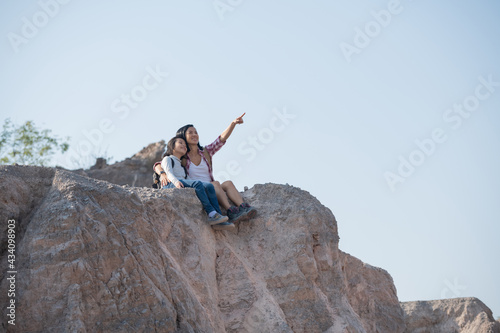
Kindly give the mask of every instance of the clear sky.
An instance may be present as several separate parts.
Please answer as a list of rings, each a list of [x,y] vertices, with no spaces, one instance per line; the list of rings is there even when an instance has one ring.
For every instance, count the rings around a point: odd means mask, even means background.
[[[68,168],[89,167],[96,156],[112,157],[111,162],[124,160],[151,143],[171,138],[179,127],[189,123],[196,125],[202,144],[209,144],[238,116],[246,111],[243,125],[239,125],[213,162],[218,180],[232,179],[239,189],[268,182],[294,185],[311,193],[333,212],[338,221],[341,249],[372,265],[386,269],[392,275],[401,301],[476,296],[492,309],[495,317],[500,316],[500,241],[500,157],[500,2],[491,0],[311,1],[182,0],[114,1],[43,0],[0,2],[0,79],[1,121],[8,117],[18,124],[29,120],[61,137],[70,136],[70,152],[55,159],[55,164]]]

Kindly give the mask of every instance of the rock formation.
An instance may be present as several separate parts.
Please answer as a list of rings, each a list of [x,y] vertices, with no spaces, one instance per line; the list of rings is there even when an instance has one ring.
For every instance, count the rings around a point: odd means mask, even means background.
[[[371,266],[354,257],[345,254],[341,252],[341,258],[344,275],[344,280],[350,305],[360,317],[367,332],[400,332],[403,326],[400,320],[403,312],[399,304],[395,304],[396,290],[391,276],[383,269]],[[376,320],[382,313],[386,320]]]
[[[339,239],[335,216],[310,194],[292,186],[271,184],[257,185],[242,193],[244,199],[258,209],[257,218],[239,223],[235,232],[215,231],[206,224],[206,216],[192,189],[155,190],[150,188],[151,166],[163,149],[160,143],[148,147],[131,159],[109,166],[103,163],[90,170],[74,172],[51,168],[15,166],[0,166],[0,252],[1,272],[0,297],[2,331],[17,332],[326,332],[442,332],[450,327],[450,332],[500,332],[488,308],[478,300],[399,303],[392,278],[385,270],[371,266],[339,250]],[[8,279],[8,220],[15,220],[15,283]],[[113,183],[136,185],[140,168],[145,168],[144,187],[121,186]],[[15,326],[8,324],[8,303],[15,301]],[[16,297],[6,296],[13,285]],[[105,178],[111,182],[84,176]]]
[[[160,141],[149,145],[131,157],[108,166],[106,162],[103,158],[98,158],[95,165],[86,170],[76,170],[77,173],[96,179],[105,180],[114,184],[123,185],[128,185],[136,187],[151,187],[153,181],[152,177],[153,171],[153,164],[157,161],[161,161],[166,145],[164,141]]]
[[[338,250],[337,226],[333,214],[308,193],[291,186],[268,184],[255,186],[244,193],[244,199],[259,209],[259,215],[251,221],[239,223],[237,232],[215,232],[206,223],[206,217],[192,189],[158,190],[120,186],[82,176],[67,171],[35,167],[4,167],[0,168],[1,220],[16,219],[16,327],[7,324],[6,302],[2,300],[2,328],[20,332],[109,332],[113,331],[212,332],[370,332],[372,328],[394,328],[396,333],[404,331],[404,319],[390,275],[381,270],[361,263],[356,259]],[[6,267],[6,227],[2,224],[2,267]],[[5,296],[8,285],[3,269],[1,292]],[[364,288],[353,288],[359,279]],[[363,300],[373,302],[368,308],[363,305]],[[359,270],[359,278],[353,270]]]
[[[406,328],[405,333],[418,333],[422,332],[431,333],[451,332],[472,333],[484,332],[485,333],[491,333],[500,332],[500,322],[494,320],[491,310],[477,298],[458,298],[451,299],[428,301],[405,302],[401,304],[406,316]]]

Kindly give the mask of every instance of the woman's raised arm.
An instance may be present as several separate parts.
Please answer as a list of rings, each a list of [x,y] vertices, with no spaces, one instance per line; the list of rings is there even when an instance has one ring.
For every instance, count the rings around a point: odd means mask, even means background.
[[[243,121],[243,116],[247,113],[243,113],[242,115],[238,117],[234,120],[231,123],[223,132],[221,135],[221,141],[224,142],[228,139],[234,129],[237,124],[241,124],[245,121]]]

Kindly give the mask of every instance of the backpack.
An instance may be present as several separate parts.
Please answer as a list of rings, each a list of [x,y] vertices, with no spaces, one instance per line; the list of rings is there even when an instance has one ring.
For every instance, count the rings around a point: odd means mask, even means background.
[[[161,184],[160,175],[155,172],[157,171],[154,171],[153,176],[153,181],[152,188],[159,189],[161,189],[162,188]],[[187,171],[185,167],[186,164],[186,160],[184,158],[181,163],[182,166],[185,172],[185,177],[187,177]],[[173,159],[171,159],[170,158],[172,170],[173,169],[175,164]]]

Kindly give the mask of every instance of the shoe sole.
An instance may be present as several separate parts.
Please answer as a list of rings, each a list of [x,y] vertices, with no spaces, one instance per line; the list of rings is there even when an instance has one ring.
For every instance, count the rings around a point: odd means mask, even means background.
[[[227,222],[229,218],[226,216],[225,216],[221,219],[212,221],[208,221],[208,224],[212,226],[212,225],[216,225],[224,222]]]
[[[252,207],[253,208],[249,208],[251,209],[247,211],[246,215],[247,219],[251,219],[255,217],[257,213],[256,209]]]
[[[235,225],[233,224],[228,224],[230,225],[217,226],[219,225],[214,225],[211,227],[215,230],[219,230],[217,231],[224,230],[231,230],[235,228]]]
[[[236,218],[234,219],[229,219],[228,222],[234,223],[246,220],[247,219],[247,215],[248,214],[244,213],[242,214]]]

